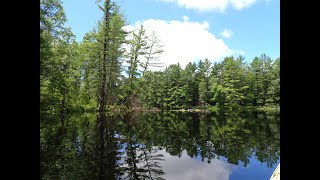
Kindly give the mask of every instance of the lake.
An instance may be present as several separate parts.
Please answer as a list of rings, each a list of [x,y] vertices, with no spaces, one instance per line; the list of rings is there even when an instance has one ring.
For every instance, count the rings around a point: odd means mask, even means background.
[[[280,162],[280,115],[260,112],[246,112],[238,113],[234,112],[230,114],[166,112],[135,112],[122,115],[109,115],[94,113],[74,114],[58,116],[41,115],[40,128],[40,179],[152,179],[215,180],[268,180],[276,167]]]

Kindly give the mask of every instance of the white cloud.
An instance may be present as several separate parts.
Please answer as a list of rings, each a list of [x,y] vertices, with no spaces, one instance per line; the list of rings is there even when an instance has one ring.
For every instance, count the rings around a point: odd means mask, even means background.
[[[193,9],[203,11],[209,11],[213,10],[214,11],[218,11],[223,12],[227,6],[228,4],[228,0],[162,0],[160,1],[170,2],[178,4],[178,6],[183,7],[187,9]]]
[[[232,55],[235,53],[237,54],[239,50],[233,50],[228,47],[223,40],[218,38],[208,30],[209,26],[208,22],[197,22],[189,21],[188,17],[184,16],[183,21],[173,20],[169,21],[152,19],[145,20],[126,27],[127,30],[136,28],[143,24],[146,29],[146,33],[148,34],[154,31],[161,41],[161,44],[165,46],[163,47],[164,53],[160,56],[160,60],[167,66],[171,64],[175,64],[179,62],[183,68],[190,62],[198,60],[203,60],[207,58],[212,61],[217,61],[227,56]]]
[[[220,33],[221,36],[228,39],[232,37],[231,36],[233,35],[233,32],[229,29],[224,29],[224,31]]]
[[[190,20],[189,19],[188,16],[183,16],[183,20],[186,21]]]
[[[192,9],[202,11],[213,11],[224,12],[227,7],[230,6],[238,10],[249,7],[250,6],[256,2],[258,0],[159,0],[162,1],[167,2],[174,3],[181,7],[183,7],[187,9]]]
[[[241,9],[251,6],[254,2],[255,4],[256,0],[230,0],[230,2],[234,8],[238,9],[236,10],[241,10]]]

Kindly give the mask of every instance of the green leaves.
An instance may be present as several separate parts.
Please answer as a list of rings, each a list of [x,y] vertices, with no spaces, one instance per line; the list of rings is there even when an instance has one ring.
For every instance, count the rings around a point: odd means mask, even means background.
[[[221,108],[232,109],[245,106],[267,106],[280,105],[280,57],[274,61],[263,53],[260,57],[255,57],[250,64],[244,63],[244,57],[227,57],[221,62],[212,62],[207,59],[201,60],[197,63],[189,63],[183,68],[179,63],[170,65],[163,71],[150,71],[156,67],[161,67],[160,56],[163,51],[163,46],[155,33],[148,34],[146,29],[142,25],[134,31],[126,32],[123,28],[126,24],[124,16],[119,6],[109,1],[97,1],[98,5],[105,15],[93,30],[87,33],[80,44],[75,42],[75,37],[69,27],[64,25],[67,20],[60,0],[40,0],[40,93],[41,109],[45,110],[62,107],[85,107],[91,109],[95,109],[99,100],[106,99],[108,106],[123,105],[126,98],[132,94],[143,103],[144,108],[172,109],[214,106]]]

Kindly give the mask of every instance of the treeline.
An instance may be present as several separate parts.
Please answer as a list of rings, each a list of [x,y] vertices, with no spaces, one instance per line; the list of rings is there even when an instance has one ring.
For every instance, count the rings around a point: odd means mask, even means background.
[[[188,63],[184,69],[178,64],[171,65],[162,72],[149,72],[141,79],[147,79],[147,83],[142,87],[143,91],[140,98],[142,99],[146,107],[155,107],[163,109],[177,109],[195,107],[208,107],[213,106],[230,110],[239,109],[245,107],[280,106],[280,58],[273,60],[264,54],[259,57],[255,57],[250,64],[246,64],[243,57],[239,56],[238,58],[231,57],[227,57],[221,62],[212,64],[209,60],[200,61],[197,63]]]
[[[109,109],[117,110],[126,109],[148,109],[152,108],[165,109],[173,109],[216,106],[215,107],[231,109],[247,106],[257,106],[280,105],[280,58],[273,60],[265,54],[255,58],[250,64],[244,63],[243,57],[226,57],[222,62],[213,64],[207,60],[196,63],[190,63],[184,68],[177,64],[168,66],[164,71],[150,71],[155,67],[160,67],[159,55],[163,52],[162,45],[155,33],[147,34],[143,26],[131,31],[125,30],[126,20],[118,5],[108,0],[102,2],[98,1],[97,5],[104,13],[103,18],[98,22],[97,27],[85,34],[82,42],[77,43],[71,29],[65,25],[67,21],[63,8],[59,0],[40,0],[40,105],[41,111],[59,112],[72,111],[97,111],[103,112]]]

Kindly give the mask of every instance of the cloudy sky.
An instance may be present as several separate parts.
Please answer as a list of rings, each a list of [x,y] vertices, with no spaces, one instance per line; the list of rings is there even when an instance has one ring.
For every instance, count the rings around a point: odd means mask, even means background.
[[[236,56],[243,55],[248,63],[256,56],[259,56],[264,53],[274,59],[280,56],[280,0],[112,0],[119,4],[124,12],[129,28],[133,28],[143,24],[149,32],[155,31],[164,46],[164,52],[161,58],[165,65],[173,64],[178,62],[184,67],[187,63],[207,58],[213,62],[222,60],[226,56],[232,55]],[[96,0],[62,0],[64,9],[68,19],[68,24],[76,36],[79,43],[82,39],[84,34],[97,25],[97,21],[101,19],[103,15],[95,3]]]

